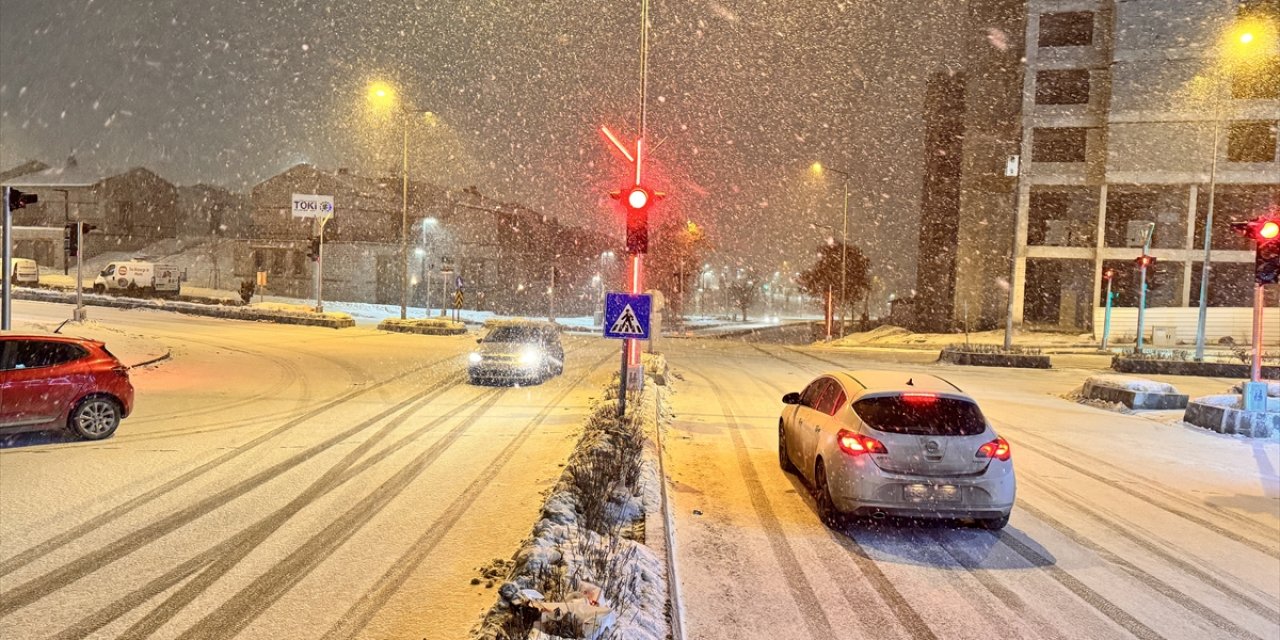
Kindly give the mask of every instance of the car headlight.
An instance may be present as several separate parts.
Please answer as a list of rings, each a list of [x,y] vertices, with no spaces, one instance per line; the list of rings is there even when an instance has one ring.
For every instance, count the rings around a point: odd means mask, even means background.
[[[520,365],[530,366],[535,365],[540,363],[542,356],[541,352],[535,348],[525,348],[520,354],[519,359]]]
[[[482,360],[482,355],[476,352],[472,352],[469,356],[469,362],[472,364],[479,364]]]

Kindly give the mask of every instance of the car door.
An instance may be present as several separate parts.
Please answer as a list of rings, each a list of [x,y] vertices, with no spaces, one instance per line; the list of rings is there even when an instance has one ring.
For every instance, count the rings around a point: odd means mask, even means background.
[[[806,477],[812,480],[812,472],[816,454],[814,430],[821,427],[820,415],[817,408],[831,381],[828,377],[822,377],[810,384],[802,394],[800,403],[797,407],[793,436],[794,450],[796,454],[793,458]]]
[[[820,394],[806,417],[806,427],[801,434],[801,448],[809,453],[809,458],[805,461],[811,472],[816,464],[819,445],[825,432],[831,429],[833,409],[838,398],[843,392],[838,382],[830,378],[826,378]]]
[[[54,421],[74,402],[87,382],[85,373],[76,371],[68,364],[89,354],[86,350],[76,345],[57,341],[30,339],[13,340],[0,386],[5,399],[6,412],[5,425],[10,427],[35,425]]]

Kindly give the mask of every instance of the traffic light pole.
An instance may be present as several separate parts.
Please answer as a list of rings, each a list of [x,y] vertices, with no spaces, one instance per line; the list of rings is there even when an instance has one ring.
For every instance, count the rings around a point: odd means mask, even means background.
[[[1148,227],[1140,261],[1140,286],[1139,305],[1137,323],[1137,333],[1136,352],[1142,354],[1144,346],[1144,329],[1147,287],[1148,255],[1155,226],[1153,222]]]
[[[314,284],[316,300],[315,309],[316,313],[323,313],[322,290],[322,286],[324,238],[324,229],[331,216],[318,217],[318,243],[316,254],[315,282]]]
[[[1264,284],[1255,284],[1252,337],[1253,345],[1250,378],[1252,382],[1261,382],[1261,364],[1263,348],[1262,342],[1263,338],[1263,321],[1265,305],[1265,299]]]
[[[3,303],[0,312],[0,330],[11,330],[11,316],[12,298],[11,281],[13,268],[12,263],[12,213],[10,209],[10,187],[4,187],[2,192],[3,198],[3,247],[0,251],[0,264],[3,264],[3,276],[0,286],[0,297]]]
[[[1107,349],[1111,325],[1112,305],[1113,307],[1112,278],[1106,278],[1107,285],[1106,290],[1106,301],[1103,332],[1102,335],[1100,349],[1104,351]]]

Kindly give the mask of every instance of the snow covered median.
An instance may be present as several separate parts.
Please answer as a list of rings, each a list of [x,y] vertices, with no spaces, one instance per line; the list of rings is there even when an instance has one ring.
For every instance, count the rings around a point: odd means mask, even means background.
[[[1081,389],[1067,397],[1086,404],[1114,410],[1122,406],[1131,410],[1168,410],[1185,408],[1188,400],[1187,396],[1179,393],[1173,385],[1142,378],[1110,374],[1088,376]]]
[[[486,640],[571,638],[647,640],[664,640],[669,637],[667,564],[663,555],[646,541],[661,538],[661,519],[660,478],[651,435],[656,432],[655,386],[651,380],[639,397],[633,397],[625,420],[616,416],[616,381],[607,388],[605,397],[595,406],[563,474],[544,503],[542,513],[530,536],[515,555],[513,572],[499,590],[499,599],[473,632],[473,638]]]
[[[379,330],[403,333],[409,333],[425,335],[458,335],[467,333],[467,329],[464,323],[441,318],[417,319],[407,319],[389,318],[381,321],[378,326]]]
[[[1102,387],[1148,393],[1177,393],[1177,389],[1172,385],[1142,378],[1110,374],[1090,376],[1087,380],[1086,384]]]

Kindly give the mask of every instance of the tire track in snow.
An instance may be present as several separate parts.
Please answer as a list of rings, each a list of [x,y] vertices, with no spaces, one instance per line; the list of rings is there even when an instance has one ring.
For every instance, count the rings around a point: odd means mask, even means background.
[[[1025,600],[1011,589],[1007,587],[988,569],[953,540],[935,531],[929,531],[926,535],[949,557],[977,581],[986,591],[1020,619],[1033,626],[1037,638],[1060,640],[1065,637],[1059,632],[1042,616],[1027,604]]]
[[[995,535],[999,540],[1033,566],[1040,569],[1056,582],[1134,636],[1142,640],[1164,640],[1164,637],[1060,567],[1053,561],[1028,546],[1008,533],[1003,531]]]
[[[469,405],[463,404],[429,421],[389,446],[362,460],[359,459],[394,430],[409,420],[414,414],[457,385],[450,385],[429,390],[340,460],[287,504],[219,544],[184,562],[59,633],[57,639],[83,638],[154,598],[195,574],[199,573],[119,637],[146,637],[153,633],[257,547],[298,512],[418,438],[463,412]],[[483,392],[471,400],[483,398],[493,392]]]
[[[396,559],[372,587],[355,602],[323,636],[322,640],[354,639],[371,621],[433,551],[513,457],[516,451],[532,436],[534,431],[546,420],[562,401],[595,371],[607,362],[613,362],[615,355],[611,352],[598,360],[560,392],[509,442],[470,485],[448,505],[406,552]]]
[[[472,426],[472,420],[491,408],[502,395],[501,391],[493,394],[482,406],[430,448],[420,454],[381,485],[285,558],[178,636],[178,640],[210,639],[217,640],[238,634],[355,534],[416,479],[446,450]],[[125,637],[147,637],[149,632],[138,636]]]
[[[1205,528],[1221,536],[1242,544],[1276,559],[1280,559],[1280,550],[1256,540],[1227,529],[1211,521],[1168,504],[1150,493],[1135,489],[1125,483],[1104,476],[1071,462],[1040,447],[1024,442],[1020,446],[1054,462],[1101,483],[1124,492],[1141,498],[1150,505]],[[1236,515],[1183,497],[1161,491],[1164,495],[1196,508],[1214,511],[1216,515]],[[1121,471],[1123,470],[1082,452],[1072,450],[1072,452],[1095,463]],[[1255,527],[1262,527],[1260,523],[1245,518],[1245,522]],[[1053,442],[1031,433],[1032,438],[1048,442]],[[1020,435],[1029,435],[1013,426]],[[1270,530],[1268,534],[1274,534],[1275,530]],[[1133,477],[1140,477],[1127,473]]]
[[[823,640],[833,637],[835,633],[815,592],[804,573],[777,516],[770,505],[762,484],[751,460],[731,403],[722,389],[708,376],[699,372],[699,376],[707,382],[721,406],[721,411],[730,428],[729,430],[740,472],[752,506],[764,530],[775,559],[778,563],[793,599],[800,612],[809,636],[817,640]]]
[[[393,376],[359,389],[355,389],[292,418],[279,426],[215,458],[164,483],[35,546],[19,552],[0,563],[0,579],[19,569],[141,507],[158,498],[165,496],[183,485],[209,472],[254,449],[267,441],[351,400],[402,379],[450,361],[454,357],[446,357]],[[0,602],[0,617],[7,615]]]
[[[1160,543],[1134,533],[1064,492],[1057,491],[1038,479],[1028,478],[1028,483],[1051,496],[1059,502],[1069,506],[1190,576],[1215,589],[1240,605],[1280,626],[1280,612],[1248,596],[1179,555],[1166,551]],[[1160,585],[1147,584],[1163,594],[1170,589],[1180,598],[1170,596],[1181,605],[1224,630],[1230,631],[1240,637],[1254,637],[1205,605],[1191,599],[1166,583],[1142,570],[1051,516],[1043,510],[1031,504],[1024,504],[1024,508],[1031,514],[1083,547],[1087,548],[1104,559],[1122,568],[1146,584],[1154,580]]]
[[[34,602],[51,592],[62,588],[197,519],[309,460],[415,402],[420,395],[415,394],[346,430],[265,469],[240,482],[148,524],[139,529],[40,576],[0,594],[0,617],[4,617]],[[246,445],[231,451],[70,530],[30,551],[22,552],[5,564],[22,566],[147,503],[246,452],[268,440],[350,399],[421,370],[424,366],[350,393],[323,405],[255,439]],[[461,384],[461,376],[454,374],[440,381],[428,390]]]
[[[936,639],[936,635],[910,603],[906,599],[852,533],[848,531],[835,531],[823,524],[830,538],[845,551],[873,590],[889,608],[899,623],[912,639]],[[758,350],[788,365],[799,368],[797,365],[755,346],[750,345]],[[780,394],[784,391],[774,384],[755,379],[756,385],[768,385]],[[851,594],[845,593],[846,597],[855,608],[862,603],[850,598]]]

